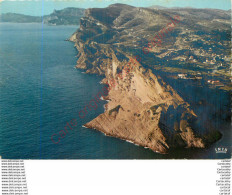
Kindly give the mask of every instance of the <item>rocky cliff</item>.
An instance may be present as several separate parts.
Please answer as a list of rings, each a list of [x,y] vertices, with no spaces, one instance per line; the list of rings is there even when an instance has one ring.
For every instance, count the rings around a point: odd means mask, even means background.
[[[54,25],[79,25],[80,18],[84,15],[84,9],[80,8],[75,8],[69,7],[71,8],[67,8],[60,10],[55,10],[49,15],[47,15],[43,17],[43,21],[45,24]]]
[[[77,68],[83,69],[88,73],[100,74],[105,76],[102,82],[109,85],[108,95],[103,98],[110,101],[105,105],[105,112],[93,120],[84,125],[87,127],[98,130],[103,132],[107,135],[116,137],[133,142],[141,146],[149,148],[156,152],[163,153],[167,153],[170,148],[181,147],[190,147],[203,148],[210,142],[215,141],[221,137],[220,133],[216,132],[217,137],[213,139],[199,132],[197,124],[198,118],[188,103],[183,100],[171,86],[164,82],[160,76],[154,74],[152,70],[148,68],[146,57],[152,57],[150,55],[146,56],[142,53],[142,46],[148,42],[147,39],[163,25],[170,22],[170,18],[174,18],[177,13],[142,8],[138,8],[121,4],[116,4],[105,8],[95,8],[86,10],[85,15],[80,21],[80,28],[72,36],[69,40],[75,42],[75,46],[79,51],[78,55]],[[140,53],[139,60],[134,60],[133,54]],[[152,55],[154,62],[158,61],[156,55]],[[151,48],[151,52],[162,48]],[[170,40],[177,39],[170,36]],[[176,29],[183,29],[181,26]]]

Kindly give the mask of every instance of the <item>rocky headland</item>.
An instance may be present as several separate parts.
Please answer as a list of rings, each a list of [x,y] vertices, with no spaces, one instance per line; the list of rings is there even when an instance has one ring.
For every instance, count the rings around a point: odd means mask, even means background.
[[[172,148],[182,147],[189,148],[205,148],[207,145],[220,139],[221,135],[218,131],[213,131],[199,125],[200,118],[195,114],[188,102],[184,101],[182,97],[168,84],[150,68],[151,64],[160,64],[160,58],[157,57],[157,53],[172,46],[176,49],[182,45],[177,35],[183,35],[186,28],[193,29],[187,22],[191,18],[192,10],[187,13],[183,10],[157,10],[146,8],[138,8],[121,4],[115,4],[105,8],[93,8],[85,10],[85,16],[80,19],[80,28],[70,37],[70,41],[73,41],[78,51],[78,59],[76,67],[84,70],[88,73],[103,75],[106,77],[101,82],[109,85],[108,95],[102,98],[109,101],[105,106],[105,112],[83,126],[101,131],[107,135],[126,140],[160,153],[167,153]],[[170,22],[170,18],[174,18],[177,14],[183,22],[173,30],[160,47],[150,47],[150,53],[145,56],[141,49],[148,44],[149,39]],[[140,54],[141,60],[134,61],[128,72],[128,62],[133,60],[133,56]],[[210,16],[210,11],[207,16],[205,12],[202,14],[206,21]],[[203,11],[195,10],[194,14]],[[223,14],[217,13],[221,19]],[[152,63],[148,62],[152,59]]]

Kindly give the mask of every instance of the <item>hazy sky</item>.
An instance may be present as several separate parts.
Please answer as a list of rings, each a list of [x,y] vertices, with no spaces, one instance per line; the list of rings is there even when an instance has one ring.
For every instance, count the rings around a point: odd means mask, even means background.
[[[139,7],[147,7],[153,5],[158,5],[168,7],[184,7],[207,8],[213,8],[222,9],[226,10],[231,9],[231,4],[230,0],[23,0],[19,1],[15,0],[0,0],[0,13],[8,13],[6,12],[20,13],[28,15],[36,15],[38,16],[50,14],[55,9],[59,10],[68,7],[90,8],[93,7],[106,7],[111,4],[118,3],[123,3]]]

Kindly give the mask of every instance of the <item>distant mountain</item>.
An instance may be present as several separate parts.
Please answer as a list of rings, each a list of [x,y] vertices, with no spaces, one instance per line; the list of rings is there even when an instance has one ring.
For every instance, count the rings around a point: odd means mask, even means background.
[[[22,23],[38,23],[42,21],[42,17],[32,16],[25,15],[21,14],[11,13],[7,13],[5,14],[1,14],[0,17],[0,22],[7,22]]]
[[[51,25],[79,25],[80,21],[80,18],[83,17],[85,9],[79,8],[64,8],[66,9],[58,10],[54,10],[54,12],[53,13],[49,15],[45,15],[43,18],[43,23]],[[8,13],[0,15],[0,22],[5,22],[24,23],[38,23],[42,22],[42,17],[36,16],[32,16],[20,14],[12,13]]]
[[[182,10],[187,9],[203,9],[201,10],[206,9],[216,10],[218,9],[210,8],[195,8],[190,6],[182,7],[166,7],[157,5],[153,5],[146,8],[155,9],[163,10],[168,9],[178,9],[179,10],[184,9]],[[231,12],[231,9],[230,9],[228,10],[227,11],[230,12]],[[218,10],[220,10],[219,8]],[[226,10],[223,10],[225,11],[226,11]]]
[[[46,16],[44,16],[43,21],[45,24],[58,25],[79,25],[80,23],[80,18],[84,16],[84,13],[85,9],[79,8],[66,8],[62,10],[53,10],[55,11],[51,14]]]
[[[165,7],[157,5],[152,5],[154,6],[150,6],[149,8],[156,9],[167,9],[167,7]]]

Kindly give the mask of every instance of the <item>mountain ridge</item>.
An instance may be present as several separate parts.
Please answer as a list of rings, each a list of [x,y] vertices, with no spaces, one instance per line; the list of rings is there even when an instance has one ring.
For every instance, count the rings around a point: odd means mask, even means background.
[[[162,50],[167,51],[171,48],[177,51],[187,50],[188,46],[182,45],[179,39],[182,39],[189,35],[187,27],[195,33],[196,28],[203,31],[210,31],[215,29],[214,25],[208,26],[211,20],[220,19],[221,25],[227,24],[229,17],[225,12],[218,11],[198,10],[189,9],[184,13],[187,10],[155,10],[147,8],[128,7],[120,4],[116,4],[105,8],[95,8],[87,9],[84,16],[80,21],[80,28],[70,37],[70,41],[73,41],[78,51],[78,59],[76,67],[84,70],[88,73],[100,74],[106,76],[101,82],[109,85],[108,94],[102,98],[109,101],[105,106],[105,112],[83,126],[101,131],[107,135],[130,141],[159,153],[166,153],[172,148],[183,147],[204,148],[209,144],[218,140],[221,136],[220,132],[207,129],[207,127],[199,126],[199,118],[194,112],[189,104],[183,100],[171,86],[164,82],[162,78],[153,72],[154,64],[158,65],[162,59],[159,55]],[[170,23],[170,18],[174,18],[177,15],[181,18],[181,23],[175,26],[168,38],[162,42],[162,47],[147,46],[150,42],[151,38],[165,26]],[[137,61],[128,73],[125,73],[129,62],[136,54],[140,54],[141,62]],[[200,21],[205,23],[192,26],[193,22],[187,23],[191,20],[196,20],[201,17]],[[149,47],[149,54],[146,55],[142,53],[143,47]],[[168,60],[165,60],[164,64],[169,64]],[[112,79],[117,85],[111,83]]]
[[[81,8],[77,8],[70,7],[60,10],[54,10],[50,15],[40,16],[32,16],[21,14],[13,13],[9,13],[1,14],[0,17],[0,22],[5,22],[24,23],[40,23],[42,22],[46,24],[53,25],[79,25],[79,21],[80,19],[84,14],[85,9]]]

